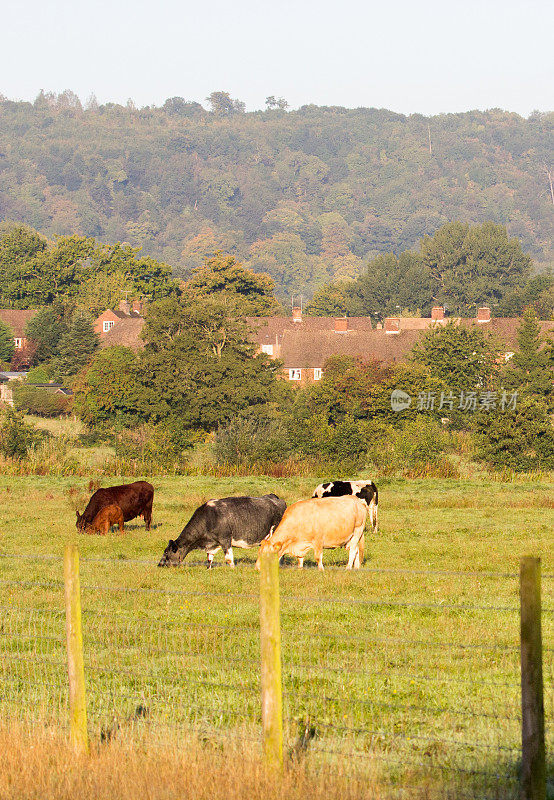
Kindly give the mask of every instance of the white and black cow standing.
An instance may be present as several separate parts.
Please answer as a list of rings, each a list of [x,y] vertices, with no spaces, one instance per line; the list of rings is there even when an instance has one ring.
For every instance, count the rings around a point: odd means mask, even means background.
[[[279,523],[286,509],[286,502],[273,494],[258,497],[242,496],[209,500],[197,509],[176,540],[170,540],[158,565],[159,566],[177,566],[182,563],[187,554],[195,549],[203,549],[207,552],[208,568],[212,565],[214,555],[219,549],[223,549],[226,562],[230,567],[234,567],[232,546],[247,548],[257,546]]]
[[[378,522],[378,491],[376,486],[372,480],[360,480],[354,481],[336,480],[319,484],[314,491],[312,498],[335,497],[349,495],[354,495],[363,501],[367,505],[374,534],[377,530]]]

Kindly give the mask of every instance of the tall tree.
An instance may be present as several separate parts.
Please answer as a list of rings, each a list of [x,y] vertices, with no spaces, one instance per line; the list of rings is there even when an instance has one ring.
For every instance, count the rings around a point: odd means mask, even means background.
[[[92,320],[78,313],[74,318],[68,330],[61,338],[59,345],[59,356],[56,362],[56,368],[62,376],[73,376],[89,363],[93,355],[99,347],[99,339],[94,330]]]
[[[0,361],[9,362],[11,359],[15,348],[13,332],[5,323],[0,320]]]
[[[525,311],[517,333],[518,350],[509,361],[504,374],[504,382],[507,387],[517,390],[521,394],[530,395],[545,402],[550,409],[554,408],[554,365],[551,359],[551,349],[541,337],[541,332],[534,309],[530,308]]]

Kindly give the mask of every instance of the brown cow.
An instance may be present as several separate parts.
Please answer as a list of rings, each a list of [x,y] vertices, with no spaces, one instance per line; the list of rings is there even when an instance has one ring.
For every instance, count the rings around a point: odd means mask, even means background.
[[[342,546],[346,546],[349,551],[349,559],[347,569],[358,568],[363,557],[363,547],[362,540],[367,512],[367,504],[353,496],[343,496],[318,499],[302,500],[287,508],[279,525],[260,545],[256,568],[260,568],[261,553],[268,551],[278,553],[279,557],[287,553],[298,558],[298,567],[302,569],[304,557],[308,551],[313,549],[319,570],[323,570],[323,550]]]
[[[124,534],[124,522],[123,513],[120,507],[114,503],[105,507],[96,514],[92,523],[85,528],[85,532],[90,534],[95,533],[106,535],[109,529],[114,525],[118,524],[120,534]]]
[[[133,483],[110,487],[101,488],[94,492],[81,516],[76,512],[77,519],[76,524],[78,530],[84,530],[92,524],[97,514],[104,508],[112,504],[118,505],[123,513],[124,521],[129,521],[142,514],[146,525],[146,529],[150,530],[152,515],[152,508],[154,492],[154,487],[146,481],[137,481]]]

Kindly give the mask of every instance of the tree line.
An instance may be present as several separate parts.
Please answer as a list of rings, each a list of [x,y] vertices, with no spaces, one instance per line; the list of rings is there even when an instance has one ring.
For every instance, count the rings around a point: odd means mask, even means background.
[[[358,277],[372,259],[381,254],[410,252],[422,237],[431,236],[451,219],[477,225],[488,221],[507,226],[510,237],[517,236],[540,269],[550,263],[552,255],[551,222],[553,205],[550,187],[552,114],[533,114],[527,119],[500,110],[422,117],[375,109],[307,106],[288,112],[285,99],[268,96],[265,111],[246,113],[242,102],[225,92],[212,92],[207,105],[172,96],[160,107],[137,108],[92,100],[84,107],[72,92],[56,95],[41,93],[33,104],[0,99],[0,218],[22,221],[49,237],[77,235],[107,242],[126,242],[146,256],[174,267],[174,277],[185,277],[216,249],[230,253],[250,268],[271,275],[280,301],[301,293],[308,298],[324,284]]]

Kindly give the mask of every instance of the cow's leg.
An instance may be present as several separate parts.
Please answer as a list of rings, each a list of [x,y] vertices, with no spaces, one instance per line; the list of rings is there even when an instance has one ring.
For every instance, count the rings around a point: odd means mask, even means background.
[[[153,496],[147,503],[144,509],[143,515],[142,515],[145,522],[147,532],[150,531],[152,519],[152,514]]]
[[[354,562],[354,566],[357,570],[363,563],[364,557],[364,536],[363,534],[359,541],[357,551]]]
[[[207,568],[209,569],[213,568],[212,567],[213,560],[215,553],[219,552],[220,546],[217,546],[211,548],[206,551],[207,553],[207,559],[208,563]]]
[[[361,544],[363,555],[363,545],[361,541],[364,534],[365,520],[363,524],[354,530],[354,533],[350,542],[349,551],[349,559],[347,569],[352,569],[357,555],[358,557],[358,563],[355,568],[359,568],[359,549]]]
[[[318,568],[318,569],[322,571],[324,570],[323,561],[323,548],[315,548],[314,546],[314,555],[317,562]]]
[[[235,567],[232,547],[228,547],[228,548],[225,552],[225,561],[231,568]]]

